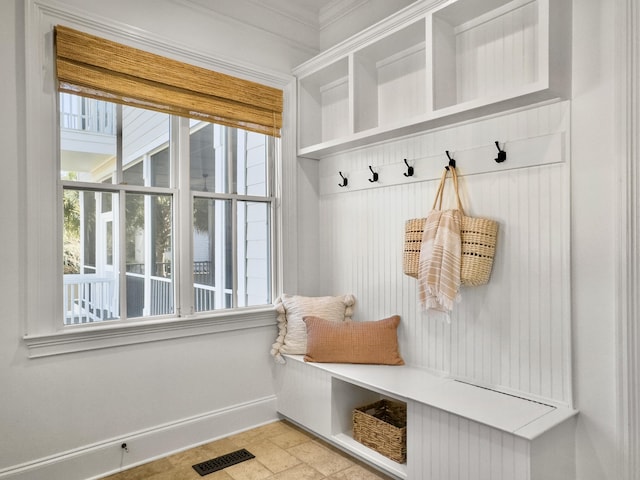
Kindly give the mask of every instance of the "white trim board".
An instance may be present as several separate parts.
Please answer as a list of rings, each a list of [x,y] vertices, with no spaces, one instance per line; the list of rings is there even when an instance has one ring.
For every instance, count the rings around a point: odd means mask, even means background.
[[[29,351],[29,359],[69,353],[165,340],[255,328],[269,327],[276,324],[276,316],[271,305],[261,308],[254,308],[232,314],[212,312],[209,315],[186,319],[153,320],[141,323],[125,324],[121,323],[101,325],[97,324],[80,325],[76,328],[72,327],[63,332],[43,335],[26,335],[23,339]]]
[[[449,154],[456,162],[456,166],[460,176],[474,174],[497,172],[513,169],[560,163],[565,161],[565,132],[550,134],[504,142],[498,141],[501,149],[507,152],[507,160],[501,163],[493,161],[499,152],[494,143],[463,150],[450,150]],[[379,175],[377,182],[370,182],[372,175],[370,170],[350,170],[348,164],[341,172],[348,180],[347,187],[341,187],[337,184],[342,181],[337,171],[334,177],[323,177],[320,181],[320,195],[334,194],[366,189],[384,187],[438,179],[442,176],[443,167],[449,162],[446,153],[418,158],[408,158],[407,163],[414,168],[414,175],[406,178],[407,166],[403,159],[399,162],[380,166],[372,165],[373,170]]]
[[[0,471],[0,480],[89,480],[96,479],[181,451],[264,424],[270,423],[278,420],[275,396],[269,396],[252,401],[143,430],[57,454]],[[127,443],[129,452],[125,452],[121,447],[123,442]]]
[[[636,0],[625,0],[616,4],[617,48],[618,55],[616,59],[618,95],[616,105],[619,112],[619,139],[618,166],[620,190],[617,200],[618,223],[617,268],[617,328],[616,349],[618,353],[617,372],[617,405],[619,412],[617,428],[618,478],[625,480],[640,480],[640,385],[638,377],[640,371],[640,330],[637,323],[640,307],[638,288],[640,284],[639,258],[637,246],[640,239],[640,224],[637,219],[640,209],[640,171],[637,164],[640,159],[640,134],[638,130],[640,123],[640,78],[639,74],[640,12]]]

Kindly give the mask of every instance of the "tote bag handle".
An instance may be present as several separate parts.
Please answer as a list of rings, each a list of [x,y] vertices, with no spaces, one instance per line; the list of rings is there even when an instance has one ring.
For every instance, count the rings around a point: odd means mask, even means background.
[[[459,194],[459,190],[457,173],[455,167],[449,166],[444,169],[441,179],[432,208],[432,210],[435,210],[437,205],[437,210],[441,210],[443,201],[444,189],[447,177],[449,171],[451,170],[454,187],[457,204],[457,208],[464,216],[464,212]]]

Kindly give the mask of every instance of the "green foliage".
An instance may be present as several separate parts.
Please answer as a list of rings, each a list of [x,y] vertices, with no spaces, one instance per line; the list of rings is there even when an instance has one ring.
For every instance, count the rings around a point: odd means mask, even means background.
[[[75,190],[63,189],[63,207],[64,221],[63,244],[63,269],[65,274],[72,274],[80,272],[80,224],[81,220],[79,191]],[[66,175],[68,179],[73,180],[77,178],[76,173],[71,172]]]
[[[163,252],[171,250],[172,216],[172,212],[171,197],[167,196],[155,196],[154,199],[154,220],[155,230],[154,235],[156,263],[163,263]]]

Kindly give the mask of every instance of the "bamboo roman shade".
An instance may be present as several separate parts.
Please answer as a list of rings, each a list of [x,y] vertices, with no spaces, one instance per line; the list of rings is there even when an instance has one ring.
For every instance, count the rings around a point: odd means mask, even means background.
[[[57,75],[59,83],[58,91],[76,94],[128,105],[230,126],[279,137],[282,123],[283,94],[281,90],[174,60],[127,46],[63,26],[55,26]]]

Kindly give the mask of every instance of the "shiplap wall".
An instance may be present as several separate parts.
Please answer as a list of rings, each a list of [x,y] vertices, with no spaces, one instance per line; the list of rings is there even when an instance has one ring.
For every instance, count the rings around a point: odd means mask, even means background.
[[[322,285],[329,285],[333,293],[354,293],[357,299],[356,320],[374,320],[398,313],[403,318],[399,333],[403,357],[408,363],[442,372],[483,385],[571,404],[570,356],[569,185],[568,145],[569,119],[569,102],[556,102],[462,124],[329,157],[320,161],[320,272]],[[443,314],[421,312],[418,304],[417,281],[402,274],[402,252],[405,220],[426,215],[431,207],[438,183],[437,176],[447,161],[445,152],[467,151],[465,157],[470,164],[468,151],[486,152],[485,146],[499,140],[509,154],[509,143],[559,137],[561,142],[532,141],[528,167],[519,167],[518,158],[509,158],[502,164],[495,163],[493,154],[472,159],[474,165],[458,163],[461,193],[468,214],[496,219],[500,224],[496,258],[490,284],[480,287],[462,288],[461,300],[448,320]],[[364,175],[370,165],[380,172],[380,181],[361,189],[338,188],[338,171]],[[385,166],[400,163],[406,157],[416,166],[416,176],[410,180],[384,177]],[[440,161],[440,165],[421,165],[421,161]],[[465,176],[466,166],[470,171],[483,172]],[[548,162],[535,166],[537,157]]]

